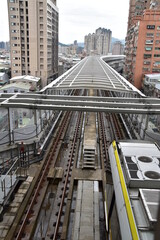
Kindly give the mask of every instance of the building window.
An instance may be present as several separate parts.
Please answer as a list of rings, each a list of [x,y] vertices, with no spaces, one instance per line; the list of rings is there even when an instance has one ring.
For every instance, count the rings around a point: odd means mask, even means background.
[[[16,26],[16,23],[12,22],[11,23],[12,26]]]
[[[11,3],[15,3],[15,0],[10,0]]]
[[[11,12],[12,11],[15,11],[16,9],[12,7],[10,7]]]
[[[146,72],[150,71],[150,68],[143,68],[143,71]]]
[[[146,40],[146,44],[153,44],[153,40]]]
[[[152,65],[156,66],[159,66],[160,65],[160,61],[154,61],[156,62]]]
[[[154,57],[160,57],[160,54],[154,54]]]
[[[160,33],[156,33],[156,37],[160,37]]]
[[[157,30],[160,30],[160,26],[157,26]]]
[[[146,52],[147,51],[151,51],[152,49],[152,47],[145,47]]]
[[[144,59],[147,59],[152,57],[152,55],[150,54],[144,54]]]
[[[147,33],[146,36],[149,37],[154,37],[154,34],[152,33]]]
[[[155,47],[155,50],[160,50],[160,47]]]
[[[156,44],[160,44],[160,40],[156,40],[155,44],[158,45]]]
[[[147,29],[155,29],[155,25],[147,25]]]
[[[16,15],[11,15],[11,18],[16,18]]]
[[[160,73],[160,69],[152,69],[152,72],[155,73]]]
[[[150,65],[152,63],[149,61],[144,61],[144,65]]]

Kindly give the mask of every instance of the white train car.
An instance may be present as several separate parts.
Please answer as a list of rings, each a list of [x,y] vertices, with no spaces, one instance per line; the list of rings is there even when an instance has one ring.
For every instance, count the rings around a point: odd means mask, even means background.
[[[124,240],[140,239],[143,240],[151,240],[155,239],[155,230],[157,222],[158,214],[160,190],[160,149],[153,143],[141,141],[120,141],[117,145],[115,141],[114,141],[109,148],[109,155],[111,166],[113,185],[115,196],[115,200],[118,219],[120,232],[120,238]]]

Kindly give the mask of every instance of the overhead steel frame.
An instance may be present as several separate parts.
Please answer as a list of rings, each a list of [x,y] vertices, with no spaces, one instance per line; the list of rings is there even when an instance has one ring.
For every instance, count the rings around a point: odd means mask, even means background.
[[[98,112],[123,113],[133,114],[160,114],[160,100],[152,98],[146,98],[144,94],[143,94],[107,64],[103,60],[103,58],[94,57],[90,57],[84,59],[73,67],[68,71],[51,83],[44,88],[37,94],[0,94],[0,107],[7,108],[9,113],[11,108],[23,108],[34,109],[35,115],[35,122],[37,118],[37,110],[58,110]],[[117,94],[114,94],[118,97],[105,98],[107,97],[93,97],[69,96],[70,91],[74,89],[92,89],[90,88],[109,91]],[[111,56],[107,57],[111,59]]]
[[[160,114],[160,99],[154,98],[133,98],[101,97],[93,97],[77,96],[58,95],[60,96],[33,94],[19,94],[13,95],[7,98],[7,94],[1,94],[0,103],[0,107],[9,108],[25,108],[32,109],[55,110],[75,111],[102,112],[120,113],[137,114]]]

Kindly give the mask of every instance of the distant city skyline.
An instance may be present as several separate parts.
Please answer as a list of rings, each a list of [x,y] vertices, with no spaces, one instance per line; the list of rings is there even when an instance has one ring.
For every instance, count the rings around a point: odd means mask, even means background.
[[[129,0],[120,0],[122,1],[113,0],[106,3],[106,0],[102,0],[94,2],[94,4],[92,0],[83,0],[76,2],[76,5],[74,0],[58,0],[57,5],[59,9],[59,42],[67,44],[72,43],[75,39],[79,42],[84,42],[84,36],[90,33],[93,33],[96,29],[100,27],[110,29],[112,32],[112,36],[116,38],[123,39],[125,38],[127,30],[128,13],[129,5]],[[0,26],[0,41],[9,41],[8,19],[7,0],[3,0],[1,3]]]

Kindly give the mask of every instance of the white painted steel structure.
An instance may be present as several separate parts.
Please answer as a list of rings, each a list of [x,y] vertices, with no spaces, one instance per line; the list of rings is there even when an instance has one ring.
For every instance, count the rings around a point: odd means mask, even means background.
[[[102,58],[96,57],[89,57],[84,59],[64,74],[48,85],[44,88],[37,94],[0,94],[0,107],[7,108],[22,108],[37,109],[60,110],[64,110],[100,112],[124,113],[147,114],[160,114],[160,99],[147,98],[137,89],[107,64],[103,60]],[[67,90],[80,89],[91,89],[104,90],[117,93],[119,97],[106,98],[94,97],[82,97],[77,96],[57,95],[54,94],[67,94]]]
[[[40,91],[43,92],[48,89],[54,89],[58,90],[63,89],[61,90],[68,89],[91,89],[89,88],[104,90],[120,92],[131,93],[140,94],[138,95],[144,96],[143,94],[112,68],[107,64],[105,62],[102,58],[92,56],[85,58],[64,74],[48,85],[43,89]],[[108,57],[103,57],[105,59]],[[110,56],[109,56],[110,59],[112,57]]]
[[[150,98],[128,98],[124,97],[124,98],[120,97],[120,98],[116,97],[112,98],[113,97],[91,97],[77,96],[57,95],[51,96],[53,95],[27,94],[23,94],[9,95],[7,98],[7,94],[1,94],[0,103],[0,107],[11,108],[24,108],[35,109],[62,110],[75,111],[100,112],[123,113],[147,114],[160,114],[160,99]]]

